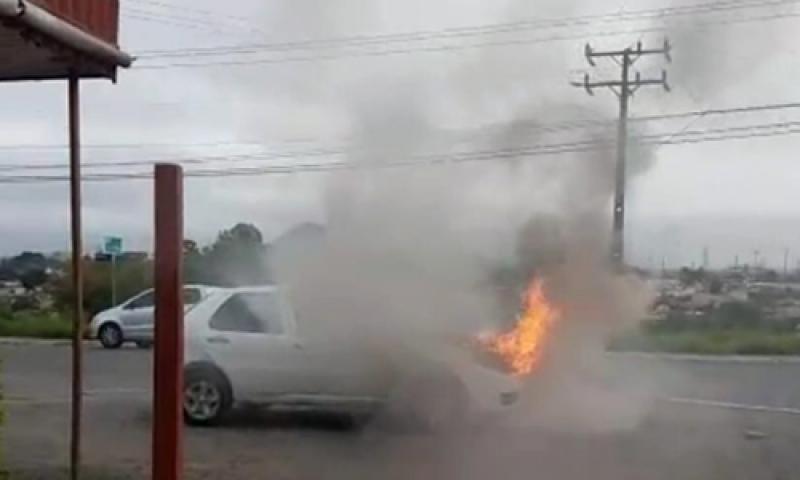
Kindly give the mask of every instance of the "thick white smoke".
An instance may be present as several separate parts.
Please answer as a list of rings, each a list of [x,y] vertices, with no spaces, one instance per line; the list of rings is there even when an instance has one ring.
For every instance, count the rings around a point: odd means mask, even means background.
[[[547,97],[555,77],[566,83],[569,75],[565,63],[551,59],[544,64],[491,48],[462,55],[457,62],[443,62],[438,72],[418,69],[384,72],[344,83],[342,93],[354,152],[347,160],[360,168],[328,175],[324,184],[327,229],[319,245],[278,271],[279,278],[291,284],[300,317],[328,336],[398,338],[405,335],[432,337],[473,335],[481,331],[512,329],[519,304],[519,293],[535,274],[546,279],[547,292],[564,313],[551,338],[544,367],[532,381],[530,411],[547,412],[555,427],[626,428],[638,421],[645,406],[637,399],[624,407],[603,381],[604,372],[598,369],[608,337],[643,318],[649,297],[636,277],[614,273],[609,265],[610,207],[613,192],[615,152],[611,147],[550,156],[508,154],[539,144],[553,142],[588,142],[613,138],[613,111],[601,112],[579,106],[580,92],[569,98]],[[606,119],[612,128],[570,131],[561,137],[546,135],[536,127],[567,119]],[[651,150],[631,147],[629,162],[631,183],[652,164]],[[463,152],[484,152],[479,161]],[[583,413],[590,411],[594,421],[586,422]],[[591,398],[610,398],[609,402],[591,402]]]

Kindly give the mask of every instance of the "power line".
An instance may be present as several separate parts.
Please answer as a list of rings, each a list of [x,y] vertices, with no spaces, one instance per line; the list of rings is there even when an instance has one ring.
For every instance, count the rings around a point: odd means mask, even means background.
[[[641,123],[689,118],[747,113],[777,111],[800,108],[800,102],[784,102],[780,103],[752,105],[724,108],[698,110],[631,117],[630,122]],[[268,146],[273,144],[258,142],[219,141],[211,142],[181,143],[122,143],[82,144],[83,149],[136,149],[159,148],[188,148],[211,147],[244,146]],[[616,125],[616,120],[590,120],[586,119],[549,124],[535,124],[525,127],[525,131],[537,131],[554,132],[580,130],[595,127],[610,127]],[[64,144],[0,144],[0,151],[53,150],[67,149],[68,145]],[[505,123],[495,126],[489,126],[474,130],[469,129],[455,132],[471,137],[483,131],[506,128]],[[277,156],[291,154],[293,151],[277,151],[271,153]],[[310,141],[289,142],[290,143],[308,144]],[[0,164],[0,170],[10,165]],[[256,155],[252,153],[244,156]],[[87,166],[95,164],[84,164]]]
[[[236,25],[221,23],[217,20],[202,18],[195,18],[133,7],[127,7],[122,11],[124,18],[130,18],[172,26],[177,26],[191,29],[202,30],[213,33],[257,34],[262,35],[267,32],[250,26]]]
[[[184,175],[189,178],[208,178],[259,175],[280,175],[304,173],[319,173],[345,170],[375,170],[404,167],[446,165],[472,162],[493,161],[528,158],[573,153],[580,153],[609,150],[614,148],[614,141],[583,141],[560,144],[542,145],[521,149],[493,150],[422,156],[407,160],[370,164],[348,161],[215,169],[189,170]],[[766,131],[766,126],[750,126],[751,130],[757,127],[755,131],[745,131],[746,127],[687,132],[689,138],[677,138],[671,134],[667,140],[656,139],[640,142],[644,145],[657,146],[668,146],[790,135],[800,133],[800,122],[783,122],[771,125],[781,127]],[[126,173],[111,173],[89,174],[82,176],[83,181],[109,181],[147,179],[152,178],[152,172],[128,172]],[[12,184],[17,183],[36,183],[66,181],[69,177],[65,175],[19,175],[17,176],[0,176],[0,183]]]
[[[345,47],[372,45],[379,43],[406,43],[412,41],[426,41],[430,40],[513,33],[534,29],[563,28],[594,25],[599,21],[607,22],[636,21],[655,18],[660,19],[667,17],[724,12],[745,9],[782,6],[799,3],[798,0],[739,0],[737,1],[719,1],[689,5],[568,17],[455,27],[388,34],[360,35],[269,43],[260,43],[213,47],[155,50],[137,52],[138,58],[214,55],[236,53],[256,53],[264,51]]]
[[[462,32],[457,29],[448,29],[385,35],[341,37],[337,39],[315,40],[249,45],[234,47],[220,47],[204,49],[140,52],[139,58],[156,60],[171,57],[186,58],[223,55],[239,53],[262,53],[269,51],[315,50],[321,48],[387,46],[400,42],[440,40],[508,32],[487,30],[492,27],[461,27]],[[442,52],[475,48],[535,44],[584,38],[588,34],[595,36],[615,36],[627,34],[640,34],[665,31],[668,26],[653,26],[644,28],[544,37],[529,39],[515,39],[462,44],[435,45],[355,51],[347,51],[243,60],[225,60],[202,62],[167,63],[152,65],[140,65],[138,69],[149,69],[218,66],[249,65],[329,60],[347,57],[363,57],[393,55],[417,52]],[[753,2],[717,2],[692,6],[693,12],[662,13],[666,9],[658,9],[638,12],[648,12],[655,18],[697,12],[698,7],[703,7],[705,13],[757,7],[786,5],[800,3],[800,0],[772,0]],[[793,18],[800,14],[781,13],[694,23],[685,27],[696,27],[722,25]],[[518,24],[526,22],[517,22],[513,24],[505,24],[506,29]],[[600,15],[608,17],[614,14]]]
[[[176,5],[171,3],[154,0],[124,0],[123,7],[130,3],[136,3],[142,5],[152,6],[182,13],[190,12],[202,16],[217,18],[223,18],[247,23],[253,19],[246,17],[237,15],[233,15],[227,12],[223,12],[199,8],[183,4],[181,5]]]
[[[164,162],[179,163],[183,165],[199,165],[220,162],[230,163],[249,160],[256,161],[313,157],[332,157],[357,154],[359,149],[316,149],[312,150],[287,152],[275,152],[259,154],[228,155],[193,157],[176,157],[145,160],[133,160],[84,164],[83,168],[113,168],[137,166],[151,166],[155,164]],[[640,135],[632,138],[643,144],[648,144],[655,140],[662,139],[667,136],[669,140],[679,137],[690,137],[702,135],[783,128],[800,125],[799,122],[781,122],[775,123],[690,131],[683,130],[679,132],[670,134],[656,134]],[[584,145],[603,145],[610,141],[606,139],[593,139],[551,144],[542,144],[526,147],[530,149],[549,150],[574,147]],[[0,165],[0,171],[52,170],[65,168],[64,163]],[[505,150],[492,150],[467,152],[473,155],[501,155]],[[434,154],[419,155],[418,158],[431,159],[450,154]]]
[[[791,14],[774,14],[720,21],[699,22],[685,25],[655,26],[637,29],[608,31],[546,37],[531,39],[520,39],[473,43],[441,45],[429,45],[416,47],[358,51],[336,52],[324,54],[249,59],[251,60],[224,60],[201,62],[181,62],[165,63],[146,65],[138,64],[131,71],[142,71],[175,68],[200,68],[234,66],[255,66],[272,64],[295,63],[335,60],[346,58],[359,58],[379,57],[417,53],[444,53],[479,48],[486,48],[516,46],[528,46],[553,42],[584,39],[588,35],[595,37],[612,37],[628,35],[665,32],[670,28],[679,28],[696,29],[704,27],[714,27],[741,24],[760,21],[785,20],[800,17],[800,12]]]
[[[168,157],[144,161],[140,160],[132,160],[97,163],[84,163],[82,168],[113,168],[118,167],[152,165],[163,162],[178,163],[185,165],[200,164],[216,162],[228,162],[248,160],[289,159],[303,157],[326,156],[334,156],[348,153],[348,150],[336,149],[317,149],[313,150],[277,152],[225,155],[181,157]],[[0,171],[45,170],[49,170],[66,168],[62,161],[61,163],[38,164],[33,165],[27,164],[12,164],[0,165]]]

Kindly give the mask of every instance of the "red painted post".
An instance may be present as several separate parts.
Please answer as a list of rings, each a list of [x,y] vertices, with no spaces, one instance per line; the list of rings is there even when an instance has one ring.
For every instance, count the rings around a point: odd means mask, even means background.
[[[179,480],[182,476],[183,459],[182,430],[182,373],[184,348],[182,278],[183,212],[183,179],[181,166],[172,164],[157,164],[155,168],[155,307],[153,424],[152,429],[152,480]]]
[[[68,99],[70,164],[70,199],[72,266],[73,306],[71,408],[70,465],[70,480],[77,480],[80,475],[81,451],[81,427],[83,388],[83,333],[84,329],[83,306],[83,251],[81,201],[80,109],[80,90],[79,75],[71,73],[68,82]]]

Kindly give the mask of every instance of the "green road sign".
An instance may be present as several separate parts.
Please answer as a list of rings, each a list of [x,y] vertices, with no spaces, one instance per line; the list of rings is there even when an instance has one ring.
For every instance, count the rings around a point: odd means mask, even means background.
[[[111,236],[105,238],[103,247],[104,253],[111,255],[120,255],[122,252],[122,237],[115,237]]]

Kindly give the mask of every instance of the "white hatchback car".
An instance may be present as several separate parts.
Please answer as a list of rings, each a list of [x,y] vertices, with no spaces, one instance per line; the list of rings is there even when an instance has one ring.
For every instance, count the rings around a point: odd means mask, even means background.
[[[202,301],[189,311],[185,318],[184,417],[189,424],[208,425],[216,423],[236,404],[248,404],[278,409],[326,411],[366,417],[385,405],[394,413],[400,412],[429,427],[436,429],[462,420],[466,413],[501,412],[507,410],[518,399],[519,385],[516,379],[487,362],[477,361],[470,349],[450,343],[430,348],[400,346],[368,346],[357,341],[343,341],[306,334],[307,329],[299,328],[293,311],[282,289],[271,286],[226,289],[210,289]]]
[[[96,314],[90,324],[90,336],[99,340],[103,347],[111,349],[119,348],[125,342],[133,342],[142,347],[146,347],[152,344],[154,332],[154,293],[152,289],[148,289],[116,306]],[[183,290],[184,304],[187,311],[205,297],[211,287],[200,285],[186,285]]]

